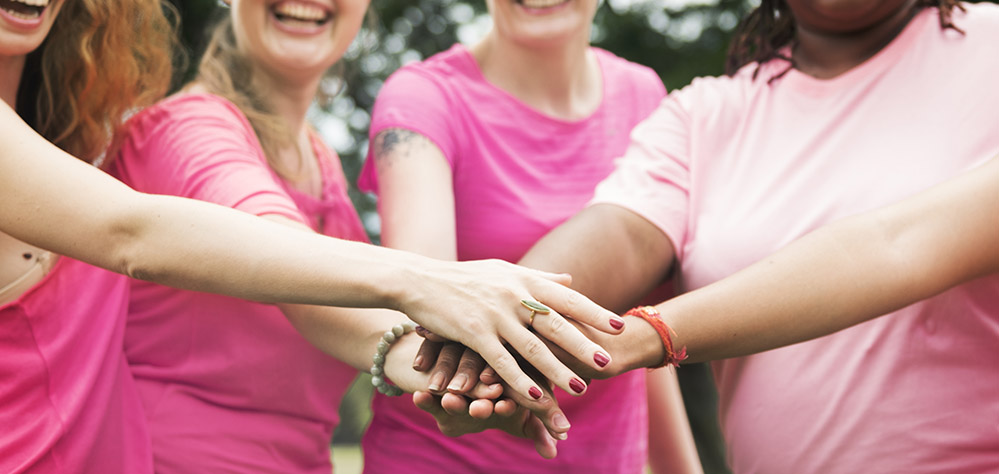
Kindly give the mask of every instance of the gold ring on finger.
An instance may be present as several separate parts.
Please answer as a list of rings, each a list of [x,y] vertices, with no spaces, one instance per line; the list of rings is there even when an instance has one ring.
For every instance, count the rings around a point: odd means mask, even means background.
[[[528,327],[533,327],[533,322],[536,314],[546,315],[550,313],[551,309],[536,300],[522,299],[521,302],[522,305],[531,311]]]

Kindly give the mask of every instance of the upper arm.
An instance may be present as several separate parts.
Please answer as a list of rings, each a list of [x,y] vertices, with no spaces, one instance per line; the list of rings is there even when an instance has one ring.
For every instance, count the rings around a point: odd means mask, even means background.
[[[135,231],[128,226],[128,216],[144,203],[142,196],[98,169],[66,153],[37,134],[6,103],[0,102],[0,182],[0,230],[24,242],[107,268],[121,270],[123,263],[110,251],[121,238]]]
[[[620,312],[630,307],[665,280],[674,261],[674,250],[670,239],[655,225],[641,216],[620,206],[605,204],[597,204],[587,208],[543,237],[524,257],[519,263],[529,267],[549,271],[570,273],[573,278],[572,287],[602,306]]]
[[[441,259],[456,260],[456,236],[451,168],[440,148],[423,135],[400,127],[381,131],[372,143],[372,155],[379,179],[379,211],[382,221],[382,243],[389,247],[406,250]]]
[[[382,243],[387,246],[454,261],[457,257],[452,165],[458,154],[457,136],[462,123],[454,118],[455,112],[448,89],[440,78],[417,65],[401,69],[393,74],[379,93],[372,115],[371,146],[359,182],[362,189],[378,192],[379,213],[382,219]]]

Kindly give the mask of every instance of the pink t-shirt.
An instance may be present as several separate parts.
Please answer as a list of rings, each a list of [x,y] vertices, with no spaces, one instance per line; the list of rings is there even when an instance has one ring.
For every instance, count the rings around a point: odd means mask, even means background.
[[[968,34],[940,30],[936,8],[921,12],[894,41],[866,62],[832,80],[819,80],[793,70],[768,85],[768,79],[788,68],[782,60],[766,64],[753,81],[751,65],[732,78],[704,78],[673,94],[633,133],[633,143],[609,179],[600,185],[594,202],[622,205],[649,219],[669,236],[677,249],[685,289],[696,289],[731,274],[828,222],[890,204],[984,163],[999,152],[999,5],[965,5],[969,13],[955,13],[955,23]],[[720,419],[735,473],[999,473],[999,275],[970,282],[894,313],[812,341],[713,364],[720,394]]]
[[[627,62],[603,50],[595,49],[604,79],[603,102],[591,116],[577,121],[563,121],[541,114],[485,80],[470,52],[460,44],[419,64],[407,66],[394,73],[381,90],[373,112],[371,137],[388,128],[406,128],[428,137],[440,148],[453,170],[458,260],[497,258],[515,262],[544,234],[580,210],[592,196],[594,187],[613,170],[612,158],[626,150],[629,130],[649,113],[666,93],[658,76],[650,69]],[[541,460],[531,442],[494,431],[452,438],[441,435],[431,417],[413,406],[409,397],[375,397],[373,420],[363,440],[366,473],[424,472],[470,472],[515,473],[565,472],[633,473],[641,470],[647,455],[647,421],[644,372],[638,371],[606,381],[592,381],[585,395],[577,398],[561,392],[556,396],[573,425],[569,440],[560,443],[556,460]],[[361,187],[376,189],[375,169],[370,156],[362,172]]]
[[[62,256],[45,278],[14,301],[0,306],[0,402],[0,473],[152,473],[152,462],[148,435],[141,405],[122,350],[122,344],[128,296],[128,278]]]
[[[179,290],[134,280],[125,341],[126,353],[148,417],[157,472],[235,472],[330,473],[329,443],[338,418],[338,403],[357,371],[310,346],[275,306],[222,296]],[[337,157],[313,137],[314,150],[319,158],[324,187],[321,200],[293,190],[270,169],[251,126],[236,106],[219,97],[205,94],[189,94],[170,98],[134,117],[112,172],[141,192],[176,195],[222,204],[255,215],[279,215],[304,223],[325,234],[365,242],[366,235],[346,193],[346,184]]]

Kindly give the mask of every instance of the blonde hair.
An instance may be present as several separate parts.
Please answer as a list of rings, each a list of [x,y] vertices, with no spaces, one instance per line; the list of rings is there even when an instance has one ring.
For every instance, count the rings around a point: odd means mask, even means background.
[[[114,134],[120,129],[124,117],[129,110],[153,103],[167,92],[172,72],[171,47],[174,37],[172,28],[159,1],[151,0],[67,0],[41,48],[30,54],[26,63],[18,98],[18,112],[44,137],[66,151],[88,162],[93,162],[105,152]]]
[[[239,108],[253,128],[271,168],[281,177],[287,179],[296,177],[288,165],[277,159],[278,151],[285,148],[295,148],[295,139],[284,120],[274,112],[271,105],[266,99],[268,92],[267,88],[255,75],[252,60],[239,50],[236,40],[231,18],[226,14],[217,24],[199,65],[196,81],[209,92],[227,99]],[[321,102],[329,102],[335,93],[331,93],[320,87],[315,97]],[[327,73],[328,76],[338,76],[340,71],[341,60]]]

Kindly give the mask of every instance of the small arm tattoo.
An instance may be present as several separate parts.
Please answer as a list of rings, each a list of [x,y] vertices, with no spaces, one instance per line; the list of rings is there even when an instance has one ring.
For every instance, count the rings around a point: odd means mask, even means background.
[[[382,131],[376,136],[373,144],[374,150],[374,156],[380,166],[390,165],[394,161],[401,158],[419,154],[426,151],[426,147],[435,147],[436,145],[423,135],[409,130],[397,128],[393,128]]]

